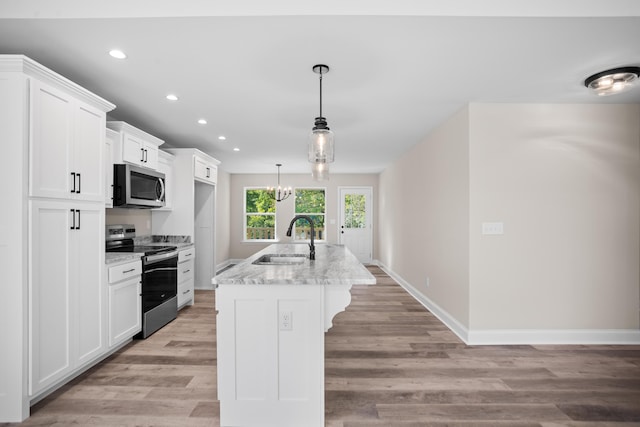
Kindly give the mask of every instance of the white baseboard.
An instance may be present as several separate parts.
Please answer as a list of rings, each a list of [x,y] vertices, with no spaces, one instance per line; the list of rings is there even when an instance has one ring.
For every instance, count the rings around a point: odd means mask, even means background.
[[[468,344],[468,337],[469,333],[466,327],[453,317],[447,312],[432,301],[397,274],[378,261],[377,265],[404,288],[405,290],[441,321],[455,334],[464,342]]]
[[[640,329],[592,329],[586,330],[580,329],[574,330],[520,329],[474,330],[469,330],[452,316],[399,276],[378,261],[375,263],[395,280],[411,295],[441,321],[467,345],[558,345],[562,344],[569,345],[640,345]]]
[[[478,330],[469,332],[469,338],[467,344],[472,345],[501,345],[505,344],[556,345],[562,344],[569,345],[640,345],[640,330],[627,330],[619,329],[608,330],[586,329],[584,330]]]

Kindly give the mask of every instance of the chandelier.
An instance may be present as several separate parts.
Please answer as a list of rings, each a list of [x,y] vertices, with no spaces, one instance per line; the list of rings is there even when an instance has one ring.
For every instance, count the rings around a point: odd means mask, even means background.
[[[292,193],[292,188],[290,187],[282,188],[280,184],[280,168],[283,164],[276,164],[278,169],[277,174],[277,188],[271,187],[268,188],[268,191],[274,191],[274,194],[276,202],[280,202],[288,198]]]
[[[319,75],[320,90],[319,103],[319,116],[315,118],[315,123],[309,138],[308,151],[308,159],[312,164],[312,171],[318,171],[318,164],[325,164],[333,162],[335,158],[334,153],[334,135],[328,126],[325,118],[322,113],[322,82],[323,74],[329,73],[329,68],[327,65],[320,64],[313,66],[313,71]],[[328,164],[326,167],[321,169],[328,171]]]

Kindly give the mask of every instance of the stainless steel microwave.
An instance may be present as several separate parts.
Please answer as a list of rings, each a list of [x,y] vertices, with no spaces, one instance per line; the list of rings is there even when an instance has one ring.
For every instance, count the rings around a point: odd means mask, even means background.
[[[114,177],[113,206],[123,208],[156,208],[165,206],[165,176],[163,173],[148,169],[126,164],[114,164]]]

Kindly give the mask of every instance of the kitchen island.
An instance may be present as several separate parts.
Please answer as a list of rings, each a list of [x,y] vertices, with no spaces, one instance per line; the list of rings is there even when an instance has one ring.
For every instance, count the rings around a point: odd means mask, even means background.
[[[212,283],[216,286],[218,397],[220,401],[220,426],[324,426],[324,334],[332,325],[332,318],[347,307],[351,300],[350,289],[353,284],[375,284],[375,279],[347,248],[341,245],[321,244],[316,246],[316,260],[308,259],[309,247],[305,244],[273,244],[212,279]]]

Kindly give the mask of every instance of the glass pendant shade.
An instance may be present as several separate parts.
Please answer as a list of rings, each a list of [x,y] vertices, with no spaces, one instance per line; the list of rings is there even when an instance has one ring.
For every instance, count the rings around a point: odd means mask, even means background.
[[[312,176],[314,180],[318,181],[322,181],[329,180],[329,165],[326,163],[312,163]]]
[[[328,128],[322,128],[318,129],[314,127],[309,137],[308,158],[309,162],[314,163],[329,163],[333,162],[335,158],[334,145],[334,133]]]

